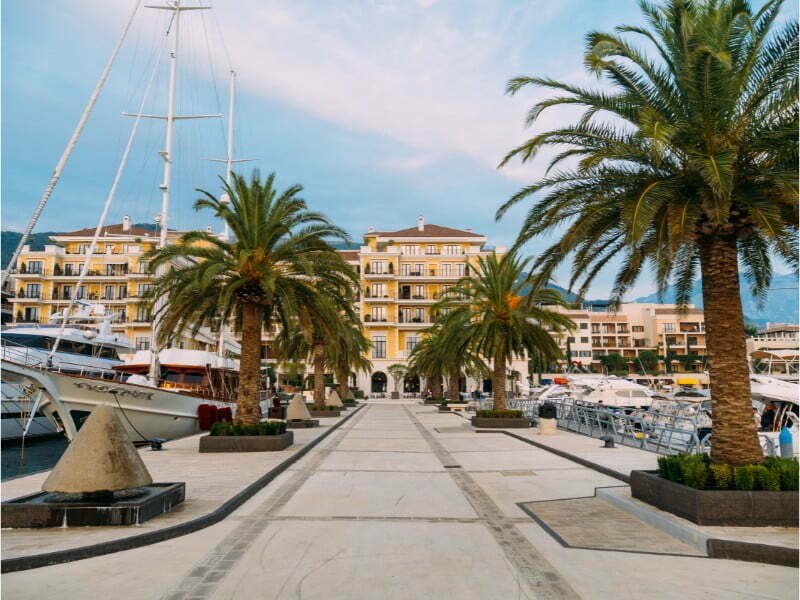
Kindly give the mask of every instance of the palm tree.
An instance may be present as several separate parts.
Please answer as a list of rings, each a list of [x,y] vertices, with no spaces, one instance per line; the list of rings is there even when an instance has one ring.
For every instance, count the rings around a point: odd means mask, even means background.
[[[521,228],[518,244],[558,229],[560,239],[542,254],[541,276],[547,278],[568,255],[573,257],[571,286],[580,281],[581,296],[606,264],[619,264],[612,299],[619,301],[646,266],[653,271],[661,291],[674,280],[679,304],[686,305],[695,276],[702,275],[714,423],[712,457],[714,461],[739,466],[763,459],[752,418],[746,347],[739,281],[739,260],[754,294],[763,298],[770,284],[773,258],[777,255],[797,269],[798,177],[798,25],[795,20],[776,26],[782,0],[769,0],[756,12],[746,0],[670,0],[657,5],[640,2],[647,27],[619,26],[616,33],[590,32],[584,62],[592,72],[605,76],[609,85],[598,90],[538,77],[520,77],[510,80],[507,91],[512,94],[531,84],[558,91],[558,95],[537,103],[528,114],[532,124],[547,107],[562,105],[585,107],[584,115],[573,125],[538,134],[510,152],[502,163],[516,156],[527,162],[543,148],[558,146],[545,177],[515,194],[498,212],[498,218],[517,201],[539,194]],[[649,57],[622,34],[637,36],[655,49],[655,57]],[[567,159],[578,162],[550,175],[551,170]]]
[[[303,359],[312,364],[314,387],[314,404],[319,409],[324,408],[325,396],[325,375],[326,367],[335,368],[335,354],[334,346],[351,334],[351,330],[357,318],[353,307],[353,287],[357,282],[356,272],[333,249],[325,264],[325,279],[316,281],[316,293],[304,306],[299,308],[296,314],[277,335],[274,346],[276,355],[285,359]]]
[[[425,378],[427,387],[431,390],[432,397],[438,399],[443,397],[443,387],[442,383],[443,373],[441,354],[442,349],[436,336],[429,329],[424,337],[416,344],[409,357],[408,373],[412,376],[416,375]]]
[[[366,357],[370,347],[370,342],[364,334],[359,322],[355,321],[348,326],[335,344],[328,344],[327,349],[330,353],[329,361],[334,371],[338,384],[340,397],[344,400],[349,396],[348,380],[351,373],[365,372],[369,373],[373,367],[371,361]]]
[[[202,231],[189,232],[173,244],[157,250],[148,258],[154,271],[162,267],[171,266],[157,281],[148,296],[152,299],[163,297],[165,301],[156,309],[160,335],[163,339],[176,333],[191,330],[194,334],[203,326],[234,318],[241,328],[240,379],[237,396],[236,423],[253,424],[260,420],[259,393],[262,327],[277,323],[284,326],[316,298],[319,282],[338,281],[338,274],[332,267],[339,258],[326,239],[331,238],[347,239],[346,233],[321,214],[308,210],[306,202],[298,196],[303,187],[295,184],[280,192],[275,188],[274,172],[262,181],[258,171],[254,171],[249,181],[235,173],[231,185],[223,184],[230,203],[222,201],[207,191],[198,190],[204,196],[195,203],[195,210],[207,208],[226,221],[233,237],[229,242]]]
[[[531,259],[521,260],[511,253],[499,258],[494,252],[484,257],[480,257],[472,275],[464,277],[452,288],[446,291],[435,306],[436,310],[444,312],[443,327],[450,338],[465,339],[476,352],[492,361],[492,385],[495,410],[506,409],[506,371],[508,362],[513,356],[525,353],[542,355],[551,361],[561,357],[561,352],[548,330],[560,331],[573,328],[574,324],[567,316],[545,306],[567,306],[560,293],[550,288],[531,288],[525,281],[525,270]]]

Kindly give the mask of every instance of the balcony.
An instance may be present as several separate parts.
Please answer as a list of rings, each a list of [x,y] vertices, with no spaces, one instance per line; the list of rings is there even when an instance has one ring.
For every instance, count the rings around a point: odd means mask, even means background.
[[[394,297],[390,295],[374,296],[366,294],[362,297],[365,302],[376,303],[388,303],[394,301]]]

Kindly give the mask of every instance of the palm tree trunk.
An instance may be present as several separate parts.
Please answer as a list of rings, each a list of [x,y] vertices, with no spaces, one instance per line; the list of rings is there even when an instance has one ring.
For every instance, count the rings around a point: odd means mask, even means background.
[[[430,378],[429,389],[430,387],[432,398],[442,399],[443,395],[441,375],[437,375]]]
[[[242,307],[242,334],[239,379],[237,398],[237,407],[235,420],[236,424],[254,424],[260,421],[262,414],[260,409],[259,398],[261,355],[261,334],[263,314],[263,309],[261,305],[254,303],[244,303]]]
[[[459,387],[460,379],[460,372],[456,370],[448,375],[448,380],[449,396],[451,401],[456,402],[460,401],[460,391]]]
[[[763,453],[759,443],[753,418],[749,377],[749,369],[739,282],[737,245],[735,238],[715,237],[700,244],[700,255],[711,395],[713,427],[711,455],[713,462],[734,465],[745,465],[763,461]]]
[[[323,343],[317,341],[313,347],[314,388],[314,403],[316,408],[323,409],[325,402],[325,382],[324,378],[325,356],[325,348]]]
[[[337,372],[338,392],[341,399],[344,400],[348,397],[349,387],[349,383],[348,381],[349,377],[347,371],[339,370]]]
[[[506,393],[505,389],[506,371],[506,358],[503,350],[499,350],[495,353],[492,377],[493,405],[494,410],[506,410]]]

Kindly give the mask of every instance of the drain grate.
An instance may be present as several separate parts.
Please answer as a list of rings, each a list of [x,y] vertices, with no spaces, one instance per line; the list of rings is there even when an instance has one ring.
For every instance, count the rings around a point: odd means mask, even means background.
[[[462,468],[461,465],[444,465],[442,466],[446,469],[458,469]]]

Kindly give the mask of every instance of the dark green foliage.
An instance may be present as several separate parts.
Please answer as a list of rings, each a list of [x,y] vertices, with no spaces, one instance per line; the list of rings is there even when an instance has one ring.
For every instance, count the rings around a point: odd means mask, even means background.
[[[227,422],[218,422],[213,425],[209,433],[212,436],[271,436],[280,435],[286,432],[286,423],[279,421],[269,421],[251,425],[241,424],[235,424]]]
[[[552,419],[557,418],[557,410],[555,405],[549,402],[545,402],[539,406],[538,411],[538,416],[541,418]]]
[[[798,462],[794,459],[787,459],[775,457],[769,457],[761,464],[733,468],[729,465],[711,464],[708,455],[682,455],[662,456],[658,458],[658,472],[661,477],[696,489],[754,491],[798,490]]]
[[[518,410],[511,410],[506,409],[502,410],[481,410],[476,412],[476,416],[480,418],[520,418],[523,416],[522,411]]]
[[[626,359],[621,355],[617,353],[610,353],[610,354],[598,357],[601,363],[608,371],[619,372],[624,371],[627,365]]]
[[[718,464],[711,464],[710,467],[712,473],[713,481],[710,487],[713,489],[723,490],[730,489],[733,483],[733,469],[730,465]]]
[[[647,372],[657,371],[659,366],[659,358],[656,352],[649,350],[644,350],[639,353],[638,360],[641,367]]]

